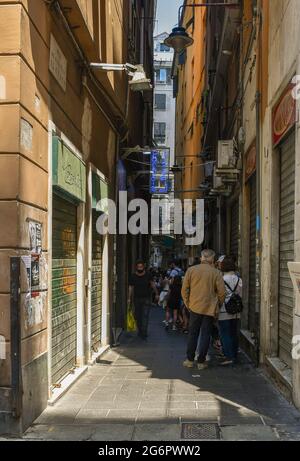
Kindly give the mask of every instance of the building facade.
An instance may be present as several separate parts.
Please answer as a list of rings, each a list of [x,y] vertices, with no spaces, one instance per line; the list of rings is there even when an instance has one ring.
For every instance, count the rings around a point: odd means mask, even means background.
[[[206,39],[206,8],[184,8],[181,19],[182,23],[194,41],[193,45],[175,56],[173,71],[174,93],[176,100],[176,143],[175,156],[176,160],[175,181],[175,186],[176,197],[182,200],[203,198],[200,187],[204,180],[204,174],[206,158],[202,149],[206,108],[206,91],[205,87],[206,79],[206,51],[205,47]],[[194,258],[200,256],[201,247],[187,247],[183,238],[177,238],[178,256],[184,266],[193,265]]]
[[[242,347],[255,362],[265,367],[284,392],[299,407],[300,362],[293,350],[300,332],[299,311],[299,295],[294,291],[287,263],[299,261],[299,190],[298,179],[299,153],[297,84],[299,80],[299,51],[298,40],[289,37],[300,37],[298,22],[299,8],[296,2],[272,2],[267,0],[249,1],[237,2],[240,8],[208,7],[206,19],[205,100],[204,133],[200,147],[206,160],[214,162],[214,169],[205,170],[205,246],[214,248],[219,254],[230,254],[236,259],[243,281],[244,308],[241,335]],[[190,85],[187,76],[182,85]],[[180,116],[177,112],[177,123]]]
[[[155,79],[154,102],[154,139],[158,146],[167,146],[170,150],[170,165],[172,166],[174,162],[175,138],[175,102],[173,96],[172,67],[174,51],[165,45],[164,41],[168,35],[166,32],[154,37],[154,63]]]
[[[172,66],[174,55],[174,51],[165,45],[164,41],[168,35],[166,31],[154,37],[154,69],[155,77],[154,100],[154,115],[153,138],[156,145],[161,148],[166,147],[170,153],[169,162],[169,193],[162,195],[156,194],[152,198],[161,199],[166,199],[171,206],[174,201],[174,176],[172,172],[172,168],[174,164],[175,154],[175,101],[173,95]],[[170,238],[152,237],[152,248],[151,265],[158,267],[166,267],[169,260],[174,257],[174,238],[170,235]],[[170,233],[172,235],[173,217],[171,208],[170,225]]]
[[[116,282],[116,272],[128,273],[126,253],[117,265],[117,252],[123,244],[113,235],[101,236],[96,230],[96,222],[106,210],[108,199],[117,200],[117,192],[127,186],[127,170],[122,174],[119,169],[123,148],[152,143],[152,94],[130,92],[126,72],[99,72],[90,68],[90,62],[143,64],[146,74],[153,79],[153,19],[157,2],[130,1],[125,2],[68,0],[53,1],[21,0],[17,2],[0,1],[0,173],[1,177],[0,196],[1,221],[0,240],[1,279],[0,286],[0,330],[1,344],[0,367],[0,433],[21,432],[41,413],[49,401],[54,401],[113,340],[114,327],[123,327],[118,298],[121,294]]]

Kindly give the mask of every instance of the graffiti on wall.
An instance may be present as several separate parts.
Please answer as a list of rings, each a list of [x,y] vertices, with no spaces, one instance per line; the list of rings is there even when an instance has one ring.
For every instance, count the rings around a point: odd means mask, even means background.
[[[46,318],[47,294],[47,280],[48,268],[46,258],[42,251],[42,224],[34,221],[28,221],[28,227],[30,246],[30,254],[21,257],[25,271],[26,285],[26,292],[24,306],[24,325],[26,330],[27,330],[44,322]]]

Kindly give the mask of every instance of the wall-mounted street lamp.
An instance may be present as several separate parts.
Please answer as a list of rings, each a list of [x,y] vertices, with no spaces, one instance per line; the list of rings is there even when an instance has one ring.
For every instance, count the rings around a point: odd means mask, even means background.
[[[133,65],[128,63],[124,64],[95,63],[91,63],[90,67],[103,72],[118,71],[125,71],[126,73],[131,79],[129,82],[129,86],[133,92],[142,91],[151,91],[153,87],[152,88],[151,80],[147,78],[144,69],[142,65]]]
[[[167,47],[174,48],[175,52],[179,53],[194,43],[194,39],[187,34],[186,28],[180,25],[181,21],[181,14],[183,9],[188,8],[203,7],[201,8],[208,7],[214,7],[235,8],[239,8],[239,4],[235,2],[236,3],[226,3],[201,3],[189,4],[181,5],[178,11],[178,25],[174,28],[169,36],[164,42]]]

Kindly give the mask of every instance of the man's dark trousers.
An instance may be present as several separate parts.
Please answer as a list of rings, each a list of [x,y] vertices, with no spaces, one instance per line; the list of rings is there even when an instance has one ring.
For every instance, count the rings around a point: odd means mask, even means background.
[[[212,330],[214,322],[214,318],[210,316],[202,315],[191,312],[190,311],[189,331],[187,353],[187,357],[190,362],[194,361],[200,332],[201,330],[200,347],[198,361],[200,363],[204,363],[208,352]]]
[[[147,338],[148,334],[148,328],[150,312],[151,307],[151,303],[149,298],[135,298],[134,301],[134,308],[135,318],[137,325],[138,332],[139,336],[145,339]]]

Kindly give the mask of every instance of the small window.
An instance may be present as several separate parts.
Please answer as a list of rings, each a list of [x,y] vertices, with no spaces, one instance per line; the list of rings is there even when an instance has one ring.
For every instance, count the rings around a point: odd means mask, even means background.
[[[155,122],[154,125],[154,140],[155,140],[157,144],[165,144],[166,140],[166,123],[160,122]]]
[[[157,83],[164,84],[171,84],[171,69],[167,68],[160,68],[162,69],[158,69],[155,71],[156,81]]]
[[[158,110],[166,110],[166,95],[164,94],[156,94],[155,97],[155,109]]]
[[[160,69],[160,75],[159,80],[162,82],[166,82],[167,80],[167,69]]]

